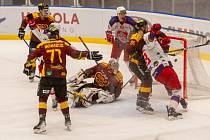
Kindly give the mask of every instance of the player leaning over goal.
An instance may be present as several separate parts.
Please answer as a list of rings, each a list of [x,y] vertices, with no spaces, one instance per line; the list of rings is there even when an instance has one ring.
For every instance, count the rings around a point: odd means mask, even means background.
[[[60,38],[59,34],[59,30],[56,26],[52,26],[48,29],[49,33],[49,41],[44,42],[39,44],[36,49],[31,52],[28,56],[27,62],[25,63],[23,72],[27,75],[30,75],[30,72],[32,68],[33,62],[37,59],[35,58],[43,56],[43,68],[41,72],[41,77],[38,89],[39,103],[39,123],[32,129],[34,129],[34,133],[45,133],[46,131],[46,122],[47,102],[50,91],[53,86],[55,91],[57,101],[60,103],[60,107],[62,112],[65,119],[65,126],[69,129],[71,125],[71,123],[69,111],[69,107],[67,101],[66,95],[67,95],[66,77],[67,73],[66,66],[66,57],[67,55],[72,57],[76,59],[80,59],[85,58],[92,60],[96,60],[97,61],[102,59],[102,55],[98,54],[98,52],[96,51],[90,51],[92,52],[84,51],[80,51],[76,50],[67,43]]]
[[[119,65],[116,59],[112,58],[111,58],[108,63],[104,62],[100,63],[95,66],[92,67],[85,70],[81,70],[77,75],[70,78],[70,81],[69,88],[72,94],[74,94],[75,107],[81,106],[88,107],[88,103],[94,104],[97,103],[109,103],[114,101],[120,96],[122,88],[123,81],[123,77],[121,72],[117,69],[119,69]],[[84,80],[88,78],[93,78],[94,82],[90,83],[87,83],[82,80]],[[85,102],[88,100],[90,102]]]
[[[148,69],[150,70],[153,77],[159,82],[163,84],[169,89],[172,91],[172,95],[170,101],[170,103],[166,106],[169,120],[177,119],[182,118],[182,114],[175,111],[178,106],[182,95],[181,92],[181,85],[177,75],[173,68],[172,64],[170,60],[167,55],[167,54],[163,51],[168,49],[169,48],[164,48],[164,46],[160,44],[166,43],[164,41],[168,42],[170,40],[164,40],[158,39],[162,34],[163,33],[159,30],[161,29],[161,25],[159,24],[154,24],[151,29],[149,33],[144,34],[143,38],[146,44],[142,46],[142,53]]]
[[[124,60],[127,65],[128,63],[129,57],[125,49],[129,42],[129,40],[131,36],[135,31],[136,33],[136,22],[130,17],[125,15],[127,14],[127,13],[125,8],[121,6],[119,7],[117,7],[117,16],[113,16],[110,20],[108,26],[108,28],[106,32],[106,37],[107,41],[113,44],[112,50],[111,53],[111,58],[116,58],[118,61],[121,54],[123,50],[124,52]],[[132,78],[131,83],[135,81]]]
[[[32,32],[32,33],[29,45],[29,53],[35,48],[36,48],[37,45],[42,42],[42,36],[41,38],[39,32],[42,33],[47,29],[50,24],[54,22],[54,19],[50,13],[48,5],[43,4],[45,3],[40,3],[39,5],[38,3],[38,8],[39,12],[30,13],[26,15],[22,21],[21,25],[19,28],[18,36],[20,39],[24,39],[25,33],[25,31],[24,31],[27,26],[27,24],[30,28]],[[29,74],[29,80],[32,81],[34,80],[36,67],[36,63],[35,60],[32,67],[32,71],[30,76]]]

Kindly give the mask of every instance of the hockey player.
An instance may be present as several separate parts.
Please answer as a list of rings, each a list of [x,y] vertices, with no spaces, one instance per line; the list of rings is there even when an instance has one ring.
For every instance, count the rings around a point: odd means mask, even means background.
[[[106,32],[106,37],[107,41],[113,44],[112,50],[111,53],[111,58],[116,58],[118,61],[121,54],[123,50],[124,52],[124,60],[127,65],[128,63],[129,57],[125,49],[128,44],[129,40],[131,36],[136,30],[135,25],[136,27],[136,23],[131,17],[127,16],[126,15],[126,10],[125,8],[121,6],[122,7],[117,7],[117,16],[113,16],[110,20],[108,26],[108,28]]]
[[[129,45],[126,48],[126,50],[129,55],[129,66],[132,72],[141,80],[141,84],[138,91],[136,104],[137,108],[136,109],[142,112],[150,114],[154,111],[149,102],[149,98],[152,91],[152,77],[150,72],[147,68],[146,64],[142,55],[141,45],[142,46],[143,46],[145,42],[143,40],[143,36],[147,31],[148,33],[148,28],[147,21],[142,19],[136,21],[137,23],[138,32],[132,35],[130,41]]]
[[[43,36],[39,33],[42,33],[47,29],[50,24],[54,22],[54,19],[50,13],[48,5],[43,4],[45,3],[40,3],[39,5],[38,3],[38,8],[39,12],[36,12],[28,14],[25,17],[22,21],[22,22],[19,28],[18,36],[20,39],[24,39],[25,33],[25,31],[24,31],[27,26],[29,26],[32,32],[31,39],[30,37],[29,49],[29,53],[35,48],[36,48],[37,45],[42,42],[44,37],[40,37]],[[36,61],[34,61],[32,71],[30,76],[29,74],[29,80],[32,81],[34,80],[36,67]]]
[[[54,87],[55,92],[57,101],[60,103],[60,107],[63,115],[65,119],[65,126],[69,129],[70,129],[71,123],[69,111],[69,107],[67,102],[66,93],[67,95],[66,76],[67,72],[66,67],[66,56],[68,55],[76,59],[80,59],[85,58],[92,60],[96,60],[97,61],[102,59],[102,55],[98,54],[98,52],[96,51],[90,51],[92,52],[84,51],[80,51],[76,50],[71,46],[60,38],[59,33],[59,29],[54,26],[48,29],[49,33],[48,31],[49,37],[49,41],[43,42],[38,45],[36,49],[31,52],[28,56],[27,62],[24,65],[24,69],[23,73],[27,75],[30,75],[33,63],[37,57],[39,57],[43,56],[43,68],[41,72],[41,77],[38,89],[39,103],[39,122],[33,129],[35,134],[36,133],[45,133],[46,131],[46,122],[47,102],[48,98],[51,88]]]
[[[169,120],[177,119],[182,118],[182,114],[175,111],[178,106],[181,98],[181,85],[177,75],[172,66],[172,64],[170,60],[167,55],[168,54],[165,54],[164,50],[167,51],[168,50],[168,46],[164,44],[167,44],[171,41],[165,37],[165,39],[160,37],[164,34],[160,31],[162,25],[158,24],[154,24],[151,29],[149,33],[144,34],[143,38],[145,42],[145,46],[144,44],[141,49],[148,69],[150,70],[152,75],[154,79],[163,84],[169,89],[172,91],[172,94],[169,105],[166,106]]]
[[[79,95],[80,99],[76,100],[76,106],[83,106],[87,107],[87,104],[90,103],[94,104],[95,103],[109,103],[114,101],[120,96],[122,88],[123,81],[123,77],[121,72],[117,69],[119,69],[119,65],[116,59],[112,58],[111,58],[109,62],[109,63],[104,62],[100,63],[95,66],[92,67],[85,70],[81,70],[77,75],[70,78],[70,87],[69,88],[72,93],[77,96],[79,92]],[[95,82],[91,83],[85,83],[85,85],[83,80],[89,78],[93,78]],[[72,83],[71,81],[73,81],[73,86],[78,85],[82,83],[82,86],[72,90]],[[85,101],[89,100],[88,101],[88,102]]]

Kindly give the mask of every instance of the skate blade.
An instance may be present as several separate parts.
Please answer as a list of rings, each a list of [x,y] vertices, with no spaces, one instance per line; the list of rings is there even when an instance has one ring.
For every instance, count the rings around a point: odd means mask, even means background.
[[[68,131],[72,131],[71,128],[71,126],[66,126],[66,130]]]
[[[169,116],[168,119],[170,121],[176,120],[183,119],[183,116],[181,115],[176,117],[172,116]]]
[[[57,111],[58,109],[57,108],[53,108],[53,111]]]
[[[34,133],[37,134],[46,134],[48,132],[45,130],[34,130]]]
[[[34,79],[29,79],[29,82],[34,82]]]
[[[145,114],[152,115],[154,114],[154,111],[150,111],[143,109],[145,108],[140,107],[136,107],[136,111],[137,109],[140,113],[141,112]]]

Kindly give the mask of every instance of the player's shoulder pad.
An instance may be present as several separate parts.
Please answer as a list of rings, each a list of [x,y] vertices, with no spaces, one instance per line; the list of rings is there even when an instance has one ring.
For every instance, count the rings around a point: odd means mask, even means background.
[[[132,35],[130,39],[131,40],[135,40],[137,42],[141,41],[139,40],[144,36],[139,33],[136,33]]]
[[[54,17],[51,15],[49,15],[48,18],[49,21],[54,22]]]
[[[123,76],[121,72],[119,70],[116,75],[115,75],[117,79],[119,82],[123,82]]]
[[[132,18],[129,16],[125,16],[126,20],[125,22],[133,26],[134,28],[136,24],[136,23],[133,18]]]
[[[105,62],[102,62],[98,64],[101,65],[103,67],[108,67],[109,65],[109,64]]]
[[[39,13],[37,12],[33,12],[32,14],[34,19],[38,18],[39,17]]]
[[[119,22],[119,20],[117,16],[114,16],[110,19],[109,24],[111,26],[117,22]]]

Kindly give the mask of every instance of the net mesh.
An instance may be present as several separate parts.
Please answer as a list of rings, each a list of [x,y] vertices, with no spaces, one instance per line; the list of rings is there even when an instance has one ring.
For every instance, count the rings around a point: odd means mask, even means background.
[[[175,55],[176,56],[170,56],[170,58],[173,64],[174,68],[177,73],[180,80],[182,84],[183,95],[185,98],[192,99],[197,99],[210,97],[210,92],[209,94],[210,88],[210,80],[209,76],[204,67],[203,61],[201,56],[202,56],[200,49],[202,48],[198,47],[193,47],[195,46],[204,44],[207,40],[205,37],[201,36],[178,32],[166,30],[162,32],[165,32],[171,38],[171,42],[170,47],[171,45],[170,51],[176,50],[178,49],[182,49],[184,50],[175,52],[171,53]],[[183,49],[187,47],[189,49]]]

